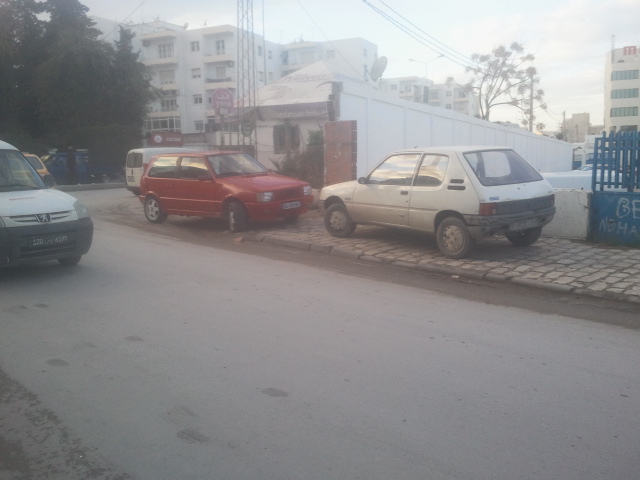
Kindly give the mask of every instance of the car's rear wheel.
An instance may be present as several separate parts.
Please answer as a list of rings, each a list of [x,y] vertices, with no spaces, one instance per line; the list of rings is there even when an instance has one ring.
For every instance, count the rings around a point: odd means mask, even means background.
[[[78,264],[81,258],[81,256],[76,256],[72,257],[67,257],[59,258],[58,261],[61,265],[68,266],[73,266]]]
[[[506,237],[514,246],[521,247],[532,245],[534,243],[541,237],[542,227],[534,227],[521,231],[510,233],[505,234]]]
[[[144,209],[145,215],[148,220],[153,223],[161,223],[166,220],[167,216],[162,210],[161,206],[156,198],[151,196],[146,199],[144,205]]]
[[[440,250],[446,257],[457,259],[462,258],[468,254],[472,249],[475,243],[463,221],[456,217],[446,217],[439,225],[437,231],[437,243]]]
[[[244,207],[239,201],[233,201],[228,204],[227,214],[229,230],[234,233],[241,232],[247,229],[248,223],[248,217],[246,211]]]
[[[327,208],[324,217],[324,223],[327,230],[330,234],[336,237],[343,238],[350,236],[354,232],[357,225],[354,223],[344,205],[337,203]]]

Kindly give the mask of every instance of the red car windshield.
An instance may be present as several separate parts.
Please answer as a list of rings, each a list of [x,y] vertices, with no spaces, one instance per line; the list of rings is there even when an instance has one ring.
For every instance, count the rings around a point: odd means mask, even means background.
[[[209,155],[207,159],[216,175],[221,177],[228,176],[260,174],[268,173],[268,170],[262,165],[250,156],[242,153],[226,153],[228,154]]]

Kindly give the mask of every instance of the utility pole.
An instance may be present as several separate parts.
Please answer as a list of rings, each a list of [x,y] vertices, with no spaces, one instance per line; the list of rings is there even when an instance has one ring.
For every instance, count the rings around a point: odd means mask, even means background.
[[[252,155],[257,158],[256,124],[257,116],[255,65],[255,53],[253,21],[253,0],[237,0],[237,25],[238,29],[237,40],[237,100],[238,122],[238,145],[250,146]]]
[[[530,77],[531,81],[530,86],[530,95],[529,118],[529,132],[533,132],[534,112],[533,114],[534,104],[534,79],[535,71],[532,69],[530,72]]]

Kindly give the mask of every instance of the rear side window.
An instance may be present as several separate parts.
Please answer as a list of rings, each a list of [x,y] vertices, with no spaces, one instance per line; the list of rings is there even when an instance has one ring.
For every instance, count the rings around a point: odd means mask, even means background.
[[[128,154],[126,161],[126,166],[129,168],[140,168],[142,167],[143,159],[143,154],[140,152],[133,152]]]
[[[414,186],[438,186],[442,184],[449,161],[448,157],[444,155],[437,155],[429,154],[424,157],[417,174],[414,184]]]
[[[538,181],[542,180],[542,176],[529,164],[525,160],[512,150],[495,150],[489,151],[468,152],[464,154],[465,159],[471,167],[481,184],[485,186],[497,186]]]
[[[178,156],[167,156],[165,157],[158,157],[153,164],[150,169],[148,173],[148,177],[159,178],[177,178],[177,170]]]

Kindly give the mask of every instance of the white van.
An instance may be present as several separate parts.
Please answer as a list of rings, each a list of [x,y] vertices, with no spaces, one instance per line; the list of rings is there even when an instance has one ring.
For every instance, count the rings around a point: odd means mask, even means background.
[[[54,260],[64,265],[75,265],[91,248],[93,233],[93,224],[85,206],[73,197],[61,191],[50,188],[55,183],[51,174],[41,178],[25,157],[14,146],[0,140],[0,267],[5,267]]]
[[[196,149],[177,147],[152,147],[148,148],[139,148],[130,150],[127,155],[125,167],[126,171],[126,175],[127,189],[131,191],[136,195],[139,195],[140,189],[140,181],[143,171],[149,163],[152,157],[160,154],[184,152],[192,152],[197,151]]]

